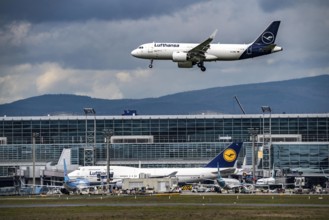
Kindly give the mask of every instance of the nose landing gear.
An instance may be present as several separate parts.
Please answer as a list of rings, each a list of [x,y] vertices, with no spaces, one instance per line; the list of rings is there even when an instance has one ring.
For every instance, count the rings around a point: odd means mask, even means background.
[[[153,66],[153,59],[151,59],[149,66],[149,68],[152,68]]]

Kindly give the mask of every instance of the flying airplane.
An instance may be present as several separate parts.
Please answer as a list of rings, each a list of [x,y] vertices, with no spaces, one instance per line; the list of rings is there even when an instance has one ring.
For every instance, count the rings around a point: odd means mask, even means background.
[[[217,29],[206,40],[199,44],[187,43],[155,43],[157,42],[143,44],[131,52],[131,55],[135,57],[150,60],[149,68],[153,68],[153,60],[172,60],[173,62],[177,62],[179,68],[191,68],[196,64],[203,72],[207,70],[203,62],[218,61],[225,61],[238,60],[257,57],[281,51],[284,49],[276,45],[275,41],[280,22],[281,21],[273,21],[259,37],[254,42],[247,44],[211,44],[217,32]]]
[[[138,168],[123,166],[110,166],[110,173],[111,183],[115,183],[119,188],[121,183],[122,185],[122,180],[126,178],[139,178],[143,174],[148,177],[151,178],[178,177],[178,184],[199,182],[201,181],[211,179],[216,179],[217,175],[217,163],[220,168],[220,170],[229,173],[233,173],[235,170],[234,166],[243,143],[233,143],[209,162],[205,167],[197,168]],[[83,178],[88,180],[93,183],[100,183],[98,182],[106,180],[107,170],[106,166],[87,166],[85,167],[80,167],[76,170],[68,174],[69,177],[73,179]]]

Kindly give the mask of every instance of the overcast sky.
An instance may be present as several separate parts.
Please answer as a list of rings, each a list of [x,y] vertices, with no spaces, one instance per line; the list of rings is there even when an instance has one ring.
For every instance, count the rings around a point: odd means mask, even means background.
[[[162,0],[109,0],[0,0],[0,103],[8,103],[21,99],[46,94],[75,94],[107,99],[138,98],[156,97],[179,92],[223,86],[282,80],[329,74],[329,1],[261,0],[216,0],[190,1]],[[148,68],[149,61],[132,57],[130,52],[141,44],[155,41],[162,42],[182,42],[199,43],[206,39],[216,28],[218,31],[214,43],[249,43],[256,39],[260,34],[273,20],[282,20],[276,43],[284,48],[283,52],[248,60],[206,63],[207,71],[202,73],[199,68],[181,69],[173,61],[154,61],[152,70]]]

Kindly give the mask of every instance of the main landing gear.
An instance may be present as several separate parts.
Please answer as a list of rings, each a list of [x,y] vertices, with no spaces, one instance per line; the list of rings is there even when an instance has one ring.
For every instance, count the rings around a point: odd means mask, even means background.
[[[199,62],[198,64],[197,62],[197,66],[202,70],[200,71],[205,72],[206,71],[206,67],[205,67],[203,62]]]
[[[149,68],[152,68],[153,66],[153,59],[151,59],[149,66]]]
[[[204,62],[198,62],[197,65],[203,73],[204,72],[206,71],[206,67],[204,66]],[[150,68],[153,68],[153,59],[152,60],[151,58],[150,63],[148,67]],[[192,64],[195,65],[195,63]]]

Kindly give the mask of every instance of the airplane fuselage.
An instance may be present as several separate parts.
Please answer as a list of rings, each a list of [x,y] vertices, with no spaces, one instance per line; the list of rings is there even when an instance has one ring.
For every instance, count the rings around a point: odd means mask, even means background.
[[[133,51],[132,54],[141,58],[145,59],[168,60],[173,60],[173,52],[187,52],[193,48],[197,46],[197,44],[179,43],[148,43],[142,45],[138,48]],[[227,60],[238,60],[241,55],[246,49],[249,45],[239,44],[210,44],[210,47],[206,54],[206,61]]]
[[[157,178],[168,177],[172,176],[178,178],[178,183],[192,183],[210,179],[216,179],[218,170],[215,168],[139,168],[120,166],[110,166],[110,170],[111,178],[114,182],[124,179],[129,178],[140,178],[143,174],[150,178]],[[84,178],[93,183],[98,183],[106,178],[106,166],[93,166],[89,167],[82,167],[68,174],[71,179],[80,178]],[[222,168],[221,170],[227,171],[234,172],[235,168]]]
[[[259,56],[271,53],[282,51],[282,47],[276,46],[270,50],[266,51],[262,48],[258,48],[255,46],[251,47],[253,44],[210,44],[210,47],[205,54],[205,58],[204,61],[225,61],[245,59]],[[143,59],[166,60],[171,60],[178,62],[183,62],[188,60],[180,59],[182,60],[177,59],[175,60],[174,53],[186,53],[190,50],[199,44],[179,43],[148,43],[142,45],[136,49],[132,51],[132,55]]]

